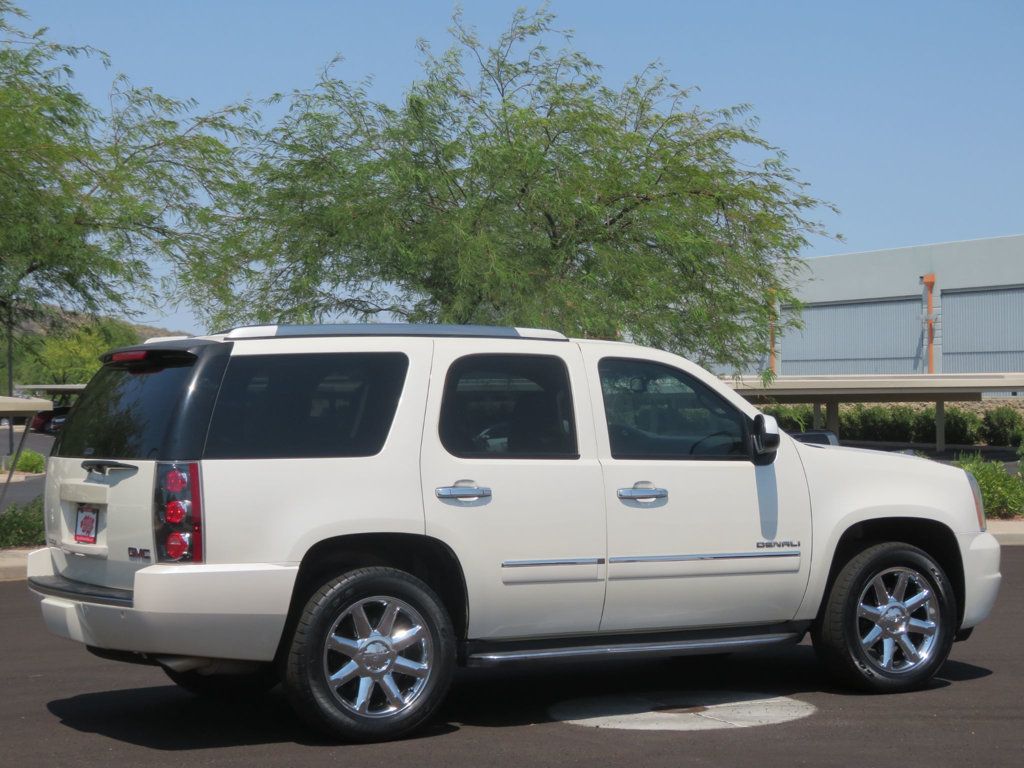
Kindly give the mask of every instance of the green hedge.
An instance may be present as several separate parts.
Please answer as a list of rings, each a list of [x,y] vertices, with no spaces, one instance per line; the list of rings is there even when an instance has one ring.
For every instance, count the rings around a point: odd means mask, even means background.
[[[46,460],[43,455],[30,449],[24,449],[19,457],[15,469],[22,472],[33,473],[40,473],[45,472],[46,466]]]
[[[18,547],[37,546],[45,543],[45,533],[43,513],[43,500],[42,497],[22,505],[14,504],[8,507],[6,511],[0,512],[0,548],[7,547]]]
[[[783,430],[790,432],[802,432],[812,428],[813,422],[813,414],[812,407],[808,405],[769,405],[762,409],[764,413],[774,416]]]
[[[1024,435],[1024,418],[1018,410],[1010,406],[999,406],[985,413],[983,423],[983,434],[987,444],[995,446],[1020,446]]]
[[[986,461],[976,454],[959,456],[956,465],[972,473],[978,482],[982,495],[987,516],[994,518],[1010,518],[1024,515],[1024,478],[1020,475],[1010,475],[1002,461]]]
[[[840,435],[845,440],[935,443],[935,408],[916,409],[905,405],[881,406],[855,405],[840,410]],[[1024,439],[1024,418],[1019,411],[1010,406],[1000,406],[987,412],[983,418],[971,411],[949,405],[945,410],[945,430],[947,443],[957,445],[975,445],[983,442],[998,446],[1021,446]],[[775,416],[785,431],[800,432],[813,428],[813,408],[808,405],[770,405],[763,408],[764,412]]]
[[[935,408],[919,410],[906,406],[869,406],[857,405],[840,411],[840,433],[843,439],[873,441],[934,443],[935,439]],[[981,441],[983,423],[981,418],[972,412],[954,407],[948,407],[945,412],[947,443],[973,445]]]

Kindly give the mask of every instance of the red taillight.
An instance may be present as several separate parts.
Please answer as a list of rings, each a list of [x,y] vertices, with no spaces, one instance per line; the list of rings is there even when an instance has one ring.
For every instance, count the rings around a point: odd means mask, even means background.
[[[180,560],[188,553],[190,546],[188,535],[177,532],[173,532],[168,535],[165,545],[166,554],[168,559],[173,560]]]
[[[158,463],[157,468],[157,484],[154,502],[154,523],[159,562],[203,562],[203,545],[201,488],[198,462],[188,463]]]
[[[188,485],[188,479],[185,473],[175,467],[168,472],[164,479],[163,487],[168,493],[177,495],[182,493]]]
[[[176,525],[182,523],[187,516],[188,512],[185,502],[175,500],[167,503],[164,514],[164,521],[169,524]]]
[[[139,350],[135,351],[115,352],[111,357],[111,362],[117,363],[126,362],[140,361],[145,359],[147,355],[147,350]]]

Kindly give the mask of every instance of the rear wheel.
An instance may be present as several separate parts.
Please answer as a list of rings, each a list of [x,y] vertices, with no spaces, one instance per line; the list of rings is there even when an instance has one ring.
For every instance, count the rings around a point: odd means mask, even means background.
[[[813,634],[814,645],[829,671],[842,682],[873,692],[899,692],[921,687],[933,676],[948,657],[955,633],[957,605],[947,578],[939,565],[923,551],[908,544],[892,542],[868,547],[849,560],[835,580]]]
[[[407,573],[395,569],[375,567],[349,572],[327,582],[309,599],[295,629],[287,662],[285,685],[292,704],[313,726],[350,741],[374,741],[398,738],[420,726],[437,710],[450,685],[455,663],[455,646],[452,625],[440,600],[426,584]]]

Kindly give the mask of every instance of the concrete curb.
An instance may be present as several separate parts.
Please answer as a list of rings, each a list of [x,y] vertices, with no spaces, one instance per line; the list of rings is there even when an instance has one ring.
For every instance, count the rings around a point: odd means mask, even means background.
[[[27,555],[36,548],[24,548],[22,549],[4,549],[0,550],[0,582],[22,580],[26,580],[27,560]]]
[[[0,550],[0,582],[22,580],[26,579],[27,561],[27,556],[34,548]],[[1024,520],[988,520],[988,529],[1003,546],[1024,546]]]

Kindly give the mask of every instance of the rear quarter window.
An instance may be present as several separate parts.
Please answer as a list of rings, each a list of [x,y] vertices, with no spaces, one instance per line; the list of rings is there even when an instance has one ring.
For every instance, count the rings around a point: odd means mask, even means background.
[[[203,458],[214,459],[309,458],[372,456],[381,451],[392,425],[410,362],[404,354],[381,352],[235,356],[230,359],[215,406]]]

